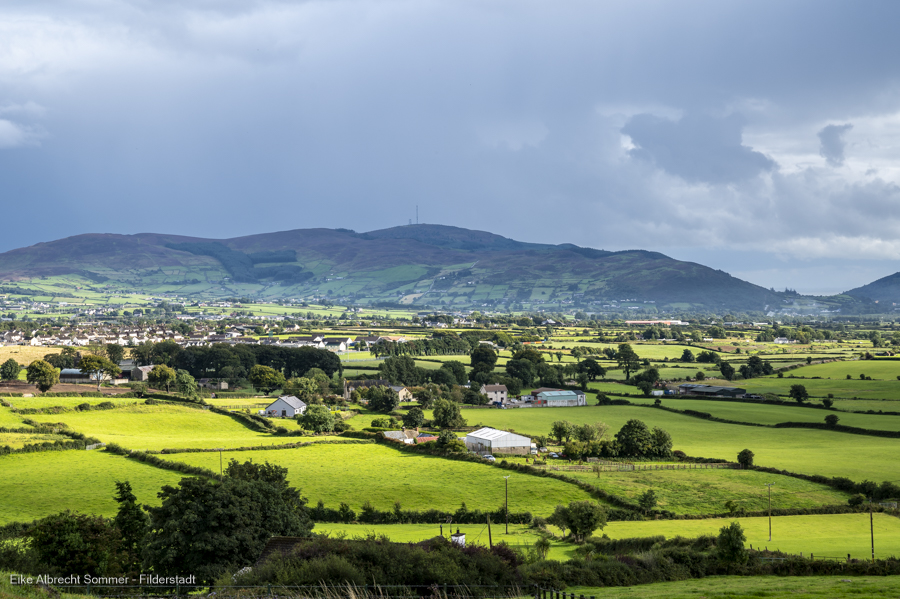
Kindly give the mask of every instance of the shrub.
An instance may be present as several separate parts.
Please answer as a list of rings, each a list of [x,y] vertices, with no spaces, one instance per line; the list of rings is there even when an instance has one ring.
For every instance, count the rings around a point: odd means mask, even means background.
[[[720,560],[727,563],[744,564],[748,561],[748,553],[743,544],[746,542],[746,537],[740,523],[735,521],[728,525],[721,528],[718,537],[717,544]]]
[[[738,453],[737,459],[738,463],[744,468],[748,468],[753,466],[753,461],[755,456],[753,452],[749,449],[745,449]]]
[[[832,427],[837,425],[839,420],[838,416],[834,414],[830,414],[825,417],[825,422],[828,426]]]

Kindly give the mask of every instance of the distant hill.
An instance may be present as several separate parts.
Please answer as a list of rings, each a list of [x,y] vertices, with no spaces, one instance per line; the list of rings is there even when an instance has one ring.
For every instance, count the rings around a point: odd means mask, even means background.
[[[412,225],[362,233],[341,229],[301,229],[226,239],[213,239],[157,234],[87,234],[0,253],[0,280],[41,282],[41,287],[91,286],[98,291],[138,290],[142,292],[263,297],[269,298],[322,296],[364,304],[393,303],[440,307],[506,306],[526,310],[554,307],[628,306],[697,309],[762,311],[781,302],[781,295],[699,264],[679,261],[659,253],[640,250],[610,252],[567,244],[555,245],[520,242],[487,232],[439,225]]]
[[[900,302],[900,272],[884,277],[866,285],[845,292],[845,295],[860,299],[869,299],[880,302],[889,302],[891,303]]]

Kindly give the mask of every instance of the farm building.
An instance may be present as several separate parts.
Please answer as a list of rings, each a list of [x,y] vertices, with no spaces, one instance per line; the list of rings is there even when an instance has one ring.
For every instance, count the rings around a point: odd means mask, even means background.
[[[508,397],[508,390],[506,386],[501,384],[496,384],[492,385],[481,385],[480,393],[487,396],[490,402],[505,402]]]
[[[533,401],[535,405],[543,407],[567,407],[582,406],[586,405],[586,397],[583,391],[563,390],[547,390],[533,393]]]
[[[153,366],[142,366],[134,367],[131,371],[131,380],[135,382],[147,382],[150,371],[152,370]]]
[[[480,453],[529,455],[531,451],[531,439],[511,432],[486,427],[467,434],[465,441],[467,449]]]
[[[292,418],[297,415],[302,415],[306,410],[307,404],[294,396],[281,396],[264,410],[264,415],[268,417],[285,417]]]
[[[724,387],[718,386],[691,384],[683,384],[678,387],[679,394],[710,396],[733,397],[740,397],[747,394],[747,390],[743,388]]]
[[[228,390],[228,383],[224,381],[219,381],[207,378],[202,378],[197,381],[199,386],[203,388],[214,390]]]

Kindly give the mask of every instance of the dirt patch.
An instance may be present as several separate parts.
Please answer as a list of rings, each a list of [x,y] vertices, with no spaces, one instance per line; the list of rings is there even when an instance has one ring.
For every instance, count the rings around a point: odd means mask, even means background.
[[[0,382],[0,395],[13,393],[20,394],[28,394],[41,395],[36,386],[21,381]],[[86,384],[75,384],[66,383],[56,385],[51,389],[50,393],[96,393],[97,389],[96,385]],[[104,395],[117,395],[130,392],[130,389],[126,387],[101,387],[100,393]]]

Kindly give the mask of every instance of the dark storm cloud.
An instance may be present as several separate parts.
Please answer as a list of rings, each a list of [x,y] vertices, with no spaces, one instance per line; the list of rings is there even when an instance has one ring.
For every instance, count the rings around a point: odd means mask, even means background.
[[[846,143],[843,137],[845,133],[853,128],[852,124],[845,124],[843,125],[828,125],[818,132],[818,137],[820,141],[820,155],[824,157],[829,165],[835,167],[843,166]]]
[[[633,156],[653,162],[666,171],[691,182],[732,183],[751,178],[776,166],[772,160],[762,154],[742,145],[741,135],[743,120],[735,115],[720,119],[702,116],[686,116],[676,122],[646,114],[632,117],[621,131],[629,136],[637,147],[629,152]]]
[[[10,0],[0,4],[0,193],[7,221],[24,224],[6,231],[0,250],[88,231],[164,231],[217,238],[313,225],[368,230],[406,223],[419,204],[422,221],[486,229],[517,238],[618,249],[639,246],[673,252],[684,247],[711,252],[726,246],[740,252],[779,251],[799,258],[831,251],[858,258],[899,255],[900,221],[893,216],[900,142],[890,125],[900,111],[900,42],[892,29],[900,19],[900,3],[872,1],[862,10],[848,2],[804,1],[565,2],[335,1],[283,1]],[[823,168],[818,153],[839,161],[838,145],[814,137],[828,123],[854,122],[853,160],[839,170]],[[54,217],[34,226],[35,205]],[[696,224],[708,231],[701,237],[681,234]]]

